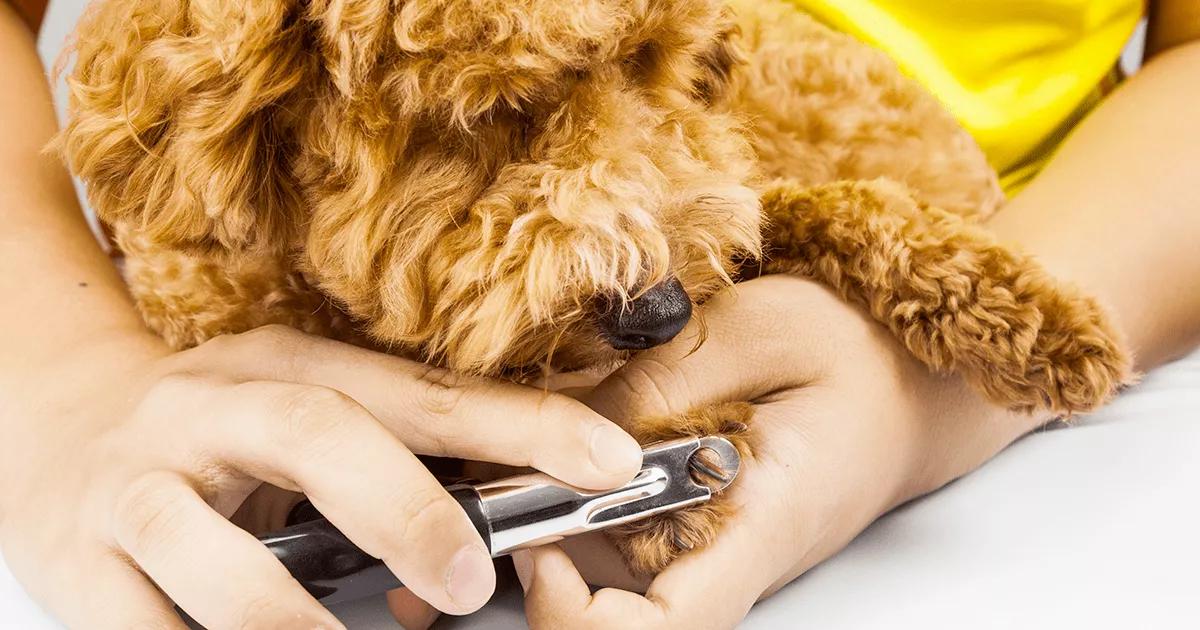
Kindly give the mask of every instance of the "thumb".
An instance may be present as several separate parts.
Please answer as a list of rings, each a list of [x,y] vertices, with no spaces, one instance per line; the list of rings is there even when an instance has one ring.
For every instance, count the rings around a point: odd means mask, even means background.
[[[567,554],[557,545],[552,544],[533,548],[519,550],[510,555],[526,598],[550,599],[564,605],[576,604],[585,606],[590,597],[590,589]]]
[[[555,543],[513,553],[512,558],[525,595],[526,619],[532,629],[573,627],[586,628],[661,627],[662,623],[645,623],[650,619],[661,621],[660,611],[640,595],[612,588],[601,589],[593,595],[588,586],[565,551]]]
[[[779,279],[766,278],[739,284],[737,292],[722,292],[707,302],[684,331],[669,343],[640,353],[597,385],[582,401],[595,411],[619,424],[639,416],[674,416],[699,406],[728,401],[748,401],[813,382],[825,372],[830,349],[825,347],[830,336],[828,326],[821,326],[814,315],[805,315],[812,290],[781,283]]]

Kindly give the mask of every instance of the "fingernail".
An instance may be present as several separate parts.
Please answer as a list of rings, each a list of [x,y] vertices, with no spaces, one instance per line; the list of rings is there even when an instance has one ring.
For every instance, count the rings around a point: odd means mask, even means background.
[[[593,463],[600,470],[612,473],[633,471],[638,468],[641,458],[641,450],[636,441],[629,435],[614,425],[608,424],[601,424],[593,429],[589,441],[590,456]]]
[[[481,548],[474,545],[467,545],[458,551],[453,558],[446,574],[445,583],[447,593],[454,603],[465,608],[475,609],[483,605],[491,596],[495,586],[495,577],[491,557]]]
[[[523,549],[513,552],[510,556],[514,565],[516,572],[524,593],[528,593],[533,577],[534,568],[531,551]]]

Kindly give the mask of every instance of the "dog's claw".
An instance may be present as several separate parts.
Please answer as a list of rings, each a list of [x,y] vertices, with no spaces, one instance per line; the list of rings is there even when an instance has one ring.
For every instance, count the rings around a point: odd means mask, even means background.
[[[753,432],[752,420],[754,409],[748,402],[716,404],[694,409],[686,414],[670,417],[646,417],[632,422],[631,432],[644,444],[684,436],[695,438],[698,442],[686,461],[687,481],[695,485],[694,489],[709,492],[709,502],[668,513],[613,531],[612,536],[634,572],[640,575],[651,575],[659,573],[677,558],[687,553],[705,549],[715,541],[724,523],[736,512],[736,508],[724,494],[745,467],[746,458],[751,456],[750,440]]]
[[[732,421],[725,424],[723,428],[726,432],[733,433],[744,433],[749,431],[748,425],[742,422],[736,421]]]
[[[718,455],[710,449],[705,448],[696,452],[689,461],[689,465],[693,472],[697,472],[717,481],[720,482],[722,488],[728,486],[733,480],[733,475],[727,473],[720,469],[719,465],[712,465],[707,459],[715,457],[719,462],[720,459]]]

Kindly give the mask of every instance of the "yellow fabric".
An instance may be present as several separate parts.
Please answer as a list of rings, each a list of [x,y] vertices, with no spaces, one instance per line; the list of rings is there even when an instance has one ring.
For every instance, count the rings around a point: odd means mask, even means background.
[[[929,88],[970,130],[1003,178],[1010,193],[1036,172],[1068,126],[1098,99],[1098,86],[1114,67],[1143,13],[1143,0],[790,0],[800,8],[833,27],[849,33],[888,52],[904,70]]]

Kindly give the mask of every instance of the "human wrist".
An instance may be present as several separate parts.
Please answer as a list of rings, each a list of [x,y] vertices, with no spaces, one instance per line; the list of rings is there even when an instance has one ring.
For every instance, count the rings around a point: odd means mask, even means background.
[[[9,486],[19,485],[14,481],[24,471],[36,473],[39,457],[52,459],[62,454],[64,444],[88,439],[102,429],[102,423],[111,422],[111,418],[96,412],[116,397],[121,397],[139,382],[158,359],[170,354],[170,349],[148,330],[122,329],[97,330],[96,338],[54,355],[45,355],[29,359],[19,366],[9,365],[0,378],[0,396],[6,403],[0,416],[0,428],[7,436],[0,444],[1,475],[13,482]]]
[[[931,492],[977,469],[997,454],[1030,432],[1053,421],[1055,416],[1045,409],[1032,412],[1013,411],[987,399],[958,375],[941,376],[929,373],[928,378],[937,383],[934,393],[918,403],[917,419],[911,423],[913,448],[909,453],[905,477],[896,494],[896,505]]]
[[[0,429],[9,434],[3,450],[14,456],[23,450],[40,450],[24,448],[22,444],[43,444],[65,433],[90,434],[86,424],[100,417],[87,410],[101,405],[109,396],[118,396],[139,381],[157,360],[172,352],[160,339],[145,329],[121,328],[96,329],[94,338],[35,357],[28,357],[23,364],[8,367],[0,377],[0,396],[7,401],[5,413],[0,414]]]
[[[884,325],[872,319],[866,308],[837,296],[832,289],[811,280],[788,276],[789,291],[803,302],[804,329],[818,332],[804,350],[818,381],[829,382],[835,391],[862,396],[866,382],[882,385],[875,407],[880,423],[880,444],[886,444],[887,452],[879,455],[891,461],[881,467],[879,497],[891,507],[933,491],[957,477],[967,474],[1020,437],[1053,419],[1053,414],[1043,409],[1030,413],[1012,411],[988,399],[960,373],[939,374],[919,361]]]
[[[7,363],[0,375],[0,391],[19,396],[29,380],[44,380],[59,375],[81,372],[91,373],[97,380],[102,380],[105,373],[100,370],[106,366],[129,365],[141,359],[161,358],[172,352],[163,340],[138,322],[117,321],[109,324],[89,327],[86,331],[75,330],[71,334],[57,335],[45,333],[47,340],[39,344],[38,353],[27,353],[22,363]]]

